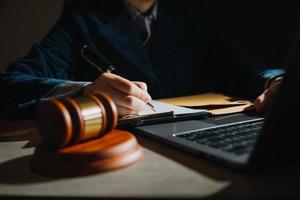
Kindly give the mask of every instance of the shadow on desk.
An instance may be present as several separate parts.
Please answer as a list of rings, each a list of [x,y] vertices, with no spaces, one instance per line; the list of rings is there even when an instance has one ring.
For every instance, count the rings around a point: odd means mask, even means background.
[[[5,162],[0,165],[0,175],[1,179],[0,180],[0,184],[14,184],[12,185],[25,184],[36,183],[53,181],[57,179],[40,176],[35,174],[30,171],[29,164],[31,158],[31,154],[30,156],[26,156],[18,158]],[[12,169],[18,169],[13,171],[12,170]],[[15,167],[17,166],[18,168]]]
[[[35,121],[29,120],[26,120],[22,121],[0,121],[0,142],[4,142],[23,141],[28,141],[28,143],[22,148],[28,148],[36,146],[36,145],[39,141],[40,140],[38,130]]]
[[[50,181],[56,179],[45,177],[39,176],[34,174],[30,171],[29,164],[31,157],[31,155],[25,156],[17,158],[4,162],[0,164],[0,184],[23,184],[36,183]],[[24,141],[27,143],[21,148],[31,148],[36,146],[40,140],[39,134],[34,121],[25,120],[23,121],[0,121],[0,142],[15,142]]]

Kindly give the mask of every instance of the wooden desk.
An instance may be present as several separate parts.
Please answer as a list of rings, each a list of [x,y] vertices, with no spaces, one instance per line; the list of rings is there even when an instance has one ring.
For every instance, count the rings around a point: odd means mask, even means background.
[[[62,198],[73,197],[77,199],[96,198],[140,197],[151,198],[157,197],[180,198],[193,198],[223,199],[227,197],[239,197],[244,199],[261,197],[265,198],[280,197],[285,200],[288,197],[296,197],[300,198],[300,174],[299,165],[286,167],[266,172],[262,174],[244,174],[240,172],[236,172],[218,166],[189,154],[166,145],[141,136],[137,136],[139,141],[144,148],[144,158],[140,161],[126,168],[118,170],[90,176],[73,178],[53,178],[45,177],[32,173],[29,169],[28,164],[35,147],[39,139],[38,132],[33,121],[21,121],[6,123],[0,122],[0,135],[7,134],[21,134],[6,140],[0,139],[0,198],[14,197],[27,197],[39,199],[43,197],[53,197]]]

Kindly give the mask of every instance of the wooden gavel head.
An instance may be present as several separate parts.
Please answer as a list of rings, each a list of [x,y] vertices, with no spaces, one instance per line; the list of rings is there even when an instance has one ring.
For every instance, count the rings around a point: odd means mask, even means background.
[[[99,138],[114,129],[117,123],[118,115],[116,106],[110,97],[104,94],[99,94],[95,95],[83,96],[75,98],[65,98],[42,101],[39,105],[37,111],[37,121],[40,133],[41,133],[43,143],[52,148],[58,149],[72,144],[95,138]]]

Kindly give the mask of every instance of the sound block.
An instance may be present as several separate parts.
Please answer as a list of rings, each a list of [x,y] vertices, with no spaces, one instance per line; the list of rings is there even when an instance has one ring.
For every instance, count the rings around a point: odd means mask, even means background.
[[[142,158],[142,150],[135,137],[133,134],[127,131],[119,130],[114,130],[99,139],[93,140],[56,150],[52,150],[41,144],[37,146],[31,160],[30,165],[32,171],[42,175],[51,176],[80,176],[93,174],[113,170],[130,165]]]

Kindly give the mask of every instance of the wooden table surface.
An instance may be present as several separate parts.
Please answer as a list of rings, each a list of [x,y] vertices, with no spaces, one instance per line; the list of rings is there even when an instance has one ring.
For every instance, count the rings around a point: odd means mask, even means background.
[[[18,121],[16,122],[0,122],[0,198],[8,198],[25,197],[38,199],[47,198],[59,198],[83,199],[92,198],[163,198],[191,198],[220,199],[231,198],[254,199],[279,198],[286,199],[289,197],[300,199],[300,179],[299,164],[291,166],[279,167],[262,173],[252,174],[248,174],[231,170],[215,164],[185,152],[143,136],[136,135],[139,142],[143,147],[144,156],[142,160],[128,167],[103,173],[88,176],[68,178],[57,177],[57,178],[42,176],[34,173],[29,169],[29,163],[35,147],[39,142],[39,134],[34,121]]]

